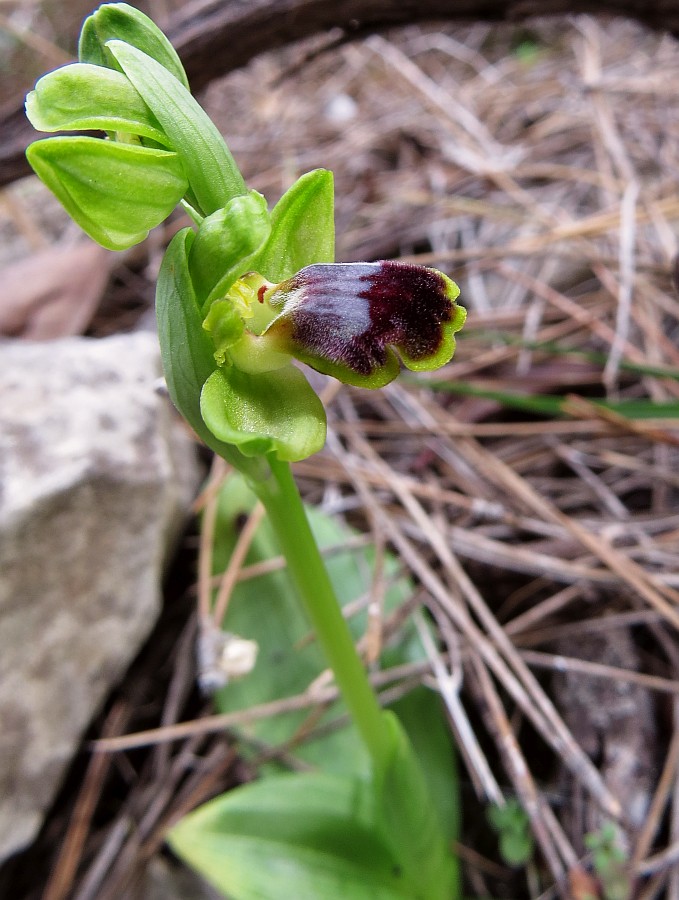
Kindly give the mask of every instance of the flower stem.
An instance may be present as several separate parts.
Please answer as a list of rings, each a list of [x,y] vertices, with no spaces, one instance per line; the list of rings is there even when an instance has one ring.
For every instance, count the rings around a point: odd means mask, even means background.
[[[346,705],[370,755],[375,775],[383,772],[390,755],[391,737],[383,714],[356,649],[317,544],[309,525],[298,489],[289,465],[269,457],[273,477],[252,485],[266,509],[292,577],[318,640],[324,651]]]

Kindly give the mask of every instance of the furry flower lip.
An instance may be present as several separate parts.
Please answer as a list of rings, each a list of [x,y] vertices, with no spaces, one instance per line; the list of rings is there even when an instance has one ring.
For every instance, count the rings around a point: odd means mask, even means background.
[[[455,351],[455,335],[464,323],[466,311],[455,303],[460,290],[450,278],[435,269],[392,261],[366,262],[310,265],[280,284],[259,288],[259,300],[275,314],[262,335],[272,347],[290,354],[313,368],[353,385],[375,388],[385,385],[396,377],[400,368],[399,359],[410,370],[431,370],[448,362]]]

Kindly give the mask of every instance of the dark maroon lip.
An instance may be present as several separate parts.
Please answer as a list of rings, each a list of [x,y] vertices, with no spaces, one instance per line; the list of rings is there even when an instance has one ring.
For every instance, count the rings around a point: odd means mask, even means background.
[[[400,349],[411,359],[416,361],[435,355],[443,340],[442,325],[452,320],[452,310],[443,276],[436,271],[411,264],[382,261],[373,263],[326,264],[312,265],[302,270],[285,284],[285,291],[294,297],[287,310],[284,305],[282,318],[287,320],[290,339],[308,355],[345,366],[360,375],[367,377],[386,363],[390,345]]]

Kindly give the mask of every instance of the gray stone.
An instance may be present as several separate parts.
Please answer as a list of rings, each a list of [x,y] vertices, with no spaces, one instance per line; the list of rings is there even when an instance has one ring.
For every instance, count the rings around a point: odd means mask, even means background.
[[[85,728],[150,631],[159,613],[163,566],[183,524],[200,475],[193,442],[156,386],[160,371],[157,338],[146,332],[97,340],[74,338],[42,343],[7,343],[0,345],[0,860],[32,841]]]

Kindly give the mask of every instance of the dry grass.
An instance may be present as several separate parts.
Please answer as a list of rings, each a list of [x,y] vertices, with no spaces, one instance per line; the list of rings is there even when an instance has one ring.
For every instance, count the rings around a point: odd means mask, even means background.
[[[273,199],[300,173],[321,164],[336,171],[339,257],[343,259],[397,257],[437,266],[458,279],[470,316],[454,361],[436,380],[515,394],[576,395],[560,418],[513,412],[488,395],[460,397],[410,377],[376,394],[326,385],[331,429],[326,451],[296,467],[308,499],[349,520],[395,551],[418,585],[419,596],[439,626],[442,647],[429,647],[431,667],[420,676],[442,694],[473,791],[482,804],[517,795],[530,819],[540,852],[540,873],[519,881],[462,848],[471,891],[478,896],[583,896],[588,858],[582,836],[611,818],[618,824],[634,898],[679,897],[679,504],[679,433],[677,420],[627,418],[590,403],[591,398],[677,400],[679,301],[671,283],[679,218],[679,49],[674,41],[646,33],[630,23],[580,19],[542,23],[530,32],[486,27],[418,28],[366,40],[302,62],[300,47],[263,58],[211,88],[206,101],[252,184]],[[186,775],[181,760],[194,759],[204,735],[238,719],[198,722],[107,746],[130,746],[188,735],[155,772]],[[203,780],[159,807],[144,856],[128,851],[128,865],[155,853],[165,819],[215,787],[215,773],[203,768]],[[106,869],[103,847],[88,846],[89,876],[98,863],[112,895],[123,836]],[[192,678],[187,641],[176,649],[175,684]],[[233,763],[222,743],[204,744],[226,765]],[[183,708],[177,702],[161,723],[171,727]],[[87,873],[71,876],[82,900]]]

